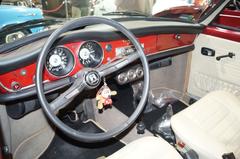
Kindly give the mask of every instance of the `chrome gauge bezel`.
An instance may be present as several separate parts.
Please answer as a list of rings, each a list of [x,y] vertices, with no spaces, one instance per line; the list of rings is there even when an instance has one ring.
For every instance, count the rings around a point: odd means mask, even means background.
[[[58,46],[50,50],[46,58],[45,68],[49,74],[55,77],[64,77],[70,74],[72,71],[75,65],[75,61],[74,56],[70,49],[64,46]],[[66,55],[68,59],[66,67],[62,70],[61,70],[58,72],[54,72],[48,69],[47,65],[47,61],[49,58],[49,54],[56,49],[57,49],[60,48],[64,50],[66,51],[64,52],[68,55]]]
[[[78,58],[81,65],[88,68],[95,68],[99,67],[102,63],[104,58],[104,50],[100,44],[100,43],[94,40],[90,40],[82,42],[78,50]],[[90,43],[88,42],[92,42],[98,45],[99,47],[100,49],[101,47],[101,55],[100,59],[97,64],[96,64],[93,66],[83,64],[80,59],[81,57],[80,56],[80,52],[84,44],[85,46],[86,43]]]

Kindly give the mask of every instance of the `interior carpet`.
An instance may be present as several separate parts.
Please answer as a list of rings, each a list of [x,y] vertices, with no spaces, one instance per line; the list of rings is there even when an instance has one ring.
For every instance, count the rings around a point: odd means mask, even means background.
[[[82,143],[71,139],[59,131],[57,131],[55,136],[53,140],[47,149],[44,153],[40,158],[41,159],[91,159],[95,159],[102,156],[108,156],[112,154],[124,146],[124,144],[116,139],[113,138],[106,142],[89,144],[87,143]],[[90,121],[86,123],[75,123],[67,122],[68,125],[80,131],[85,132],[94,133],[98,133],[103,132],[100,128],[96,126],[93,122]]]
[[[133,102],[134,100],[133,93],[134,95],[133,90],[131,86],[127,84],[128,85],[118,85],[113,82],[109,82],[109,86],[112,90],[116,90],[117,91],[117,95],[112,97],[113,99],[113,104],[116,108],[127,116],[131,116],[134,111],[135,110]]]
[[[114,100],[114,106],[123,113],[128,116],[130,116],[134,111],[135,110],[133,104],[133,89],[132,91],[131,87],[128,87],[120,86],[123,88],[119,89],[118,88],[118,92],[117,99],[120,99],[118,100]],[[153,107],[152,111],[143,114],[141,118],[143,121],[147,129],[151,132],[152,132],[150,128],[151,128],[152,124],[154,123],[163,116],[166,111],[167,106],[161,107],[163,108],[158,108],[153,105],[151,106]],[[173,111],[173,114],[175,114],[188,107],[183,103],[180,101],[176,101],[171,103]],[[111,86],[115,89],[117,88],[113,86]]]
[[[133,90],[131,86],[129,85],[125,85],[121,86],[116,84],[113,82],[109,82],[109,87],[113,90],[117,90],[117,92],[118,92],[116,96],[113,96],[113,102],[115,107],[120,111],[127,116],[131,116],[135,109],[134,106],[133,102],[134,100],[133,94]],[[151,125],[157,120],[162,117],[162,116],[166,111],[167,106],[161,107],[163,108],[158,108],[153,105],[152,106],[153,108],[151,112],[145,113],[142,116],[142,118],[145,124],[147,129],[150,130]],[[183,103],[180,101],[177,100],[171,103],[173,111],[173,114],[175,114],[188,107],[188,106]]]

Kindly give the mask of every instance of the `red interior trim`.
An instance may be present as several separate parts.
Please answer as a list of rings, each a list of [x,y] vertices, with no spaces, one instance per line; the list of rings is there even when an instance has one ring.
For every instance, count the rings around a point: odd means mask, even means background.
[[[236,10],[225,9],[222,14],[229,15],[231,15],[240,16],[240,11]]]
[[[240,28],[240,12],[238,11],[225,9],[218,17],[215,21],[215,23],[228,26],[233,27]]]
[[[240,42],[240,32],[234,31],[229,30],[213,26],[209,26],[208,28],[207,26],[203,32],[205,34],[217,37],[222,38],[229,40],[236,41],[236,42]]]

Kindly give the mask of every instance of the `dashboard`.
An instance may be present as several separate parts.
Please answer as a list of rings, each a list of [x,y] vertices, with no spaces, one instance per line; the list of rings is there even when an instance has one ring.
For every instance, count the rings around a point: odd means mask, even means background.
[[[51,49],[48,54],[46,60],[44,75],[44,82],[48,83],[52,81],[58,80],[68,76],[72,76],[85,67],[92,68],[98,67],[100,65],[109,62],[121,54],[134,52],[134,49],[128,40],[121,39],[123,40],[116,40],[100,42],[93,40],[80,41],[74,42],[66,43],[62,45],[58,45]],[[196,35],[194,34],[161,34],[157,35],[152,35],[140,37],[138,38],[147,56],[149,56],[161,53],[161,51],[172,49],[179,48],[186,46],[192,45]],[[34,86],[36,64],[35,62],[28,65],[7,73],[0,74],[0,93],[11,93],[23,90]]]
[[[47,54],[43,76],[44,88],[46,92],[52,92],[70,85],[72,81],[72,77],[84,68],[95,68],[115,60],[120,56],[124,54],[130,54],[135,51],[131,43],[121,34],[112,28],[104,25],[98,24],[67,33],[61,36]],[[28,37],[11,45],[7,44],[4,48],[0,48],[0,102],[5,103],[20,100],[31,97],[35,97],[36,93],[35,82],[36,62],[41,49],[49,36],[53,32],[49,31],[42,34]],[[120,22],[136,36],[143,48],[148,60],[152,64],[154,64],[161,59],[174,56],[194,50],[194,45],[193,43],[197,34],[203,31],[204,27],[198,24],[193,24],[189,23],[169,21],[141,20],[135,20],[125,19],[125,21]],[[120,84],[123,84],[131,82],[141,78],[143,73],[140,65],[136,63],[116,73],[113,78]]]

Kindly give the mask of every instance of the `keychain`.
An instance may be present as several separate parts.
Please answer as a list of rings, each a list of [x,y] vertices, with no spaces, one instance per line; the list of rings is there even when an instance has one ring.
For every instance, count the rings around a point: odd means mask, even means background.
[[[117,92],[115,91],[111,91],[111,90],[107,85],[105,79],[104,80],[104,84],[99,90],[96,95],[97,107],[100,110],[102,110],[104,106],[112,105],[112,101],[111,96],[117,95]]]

